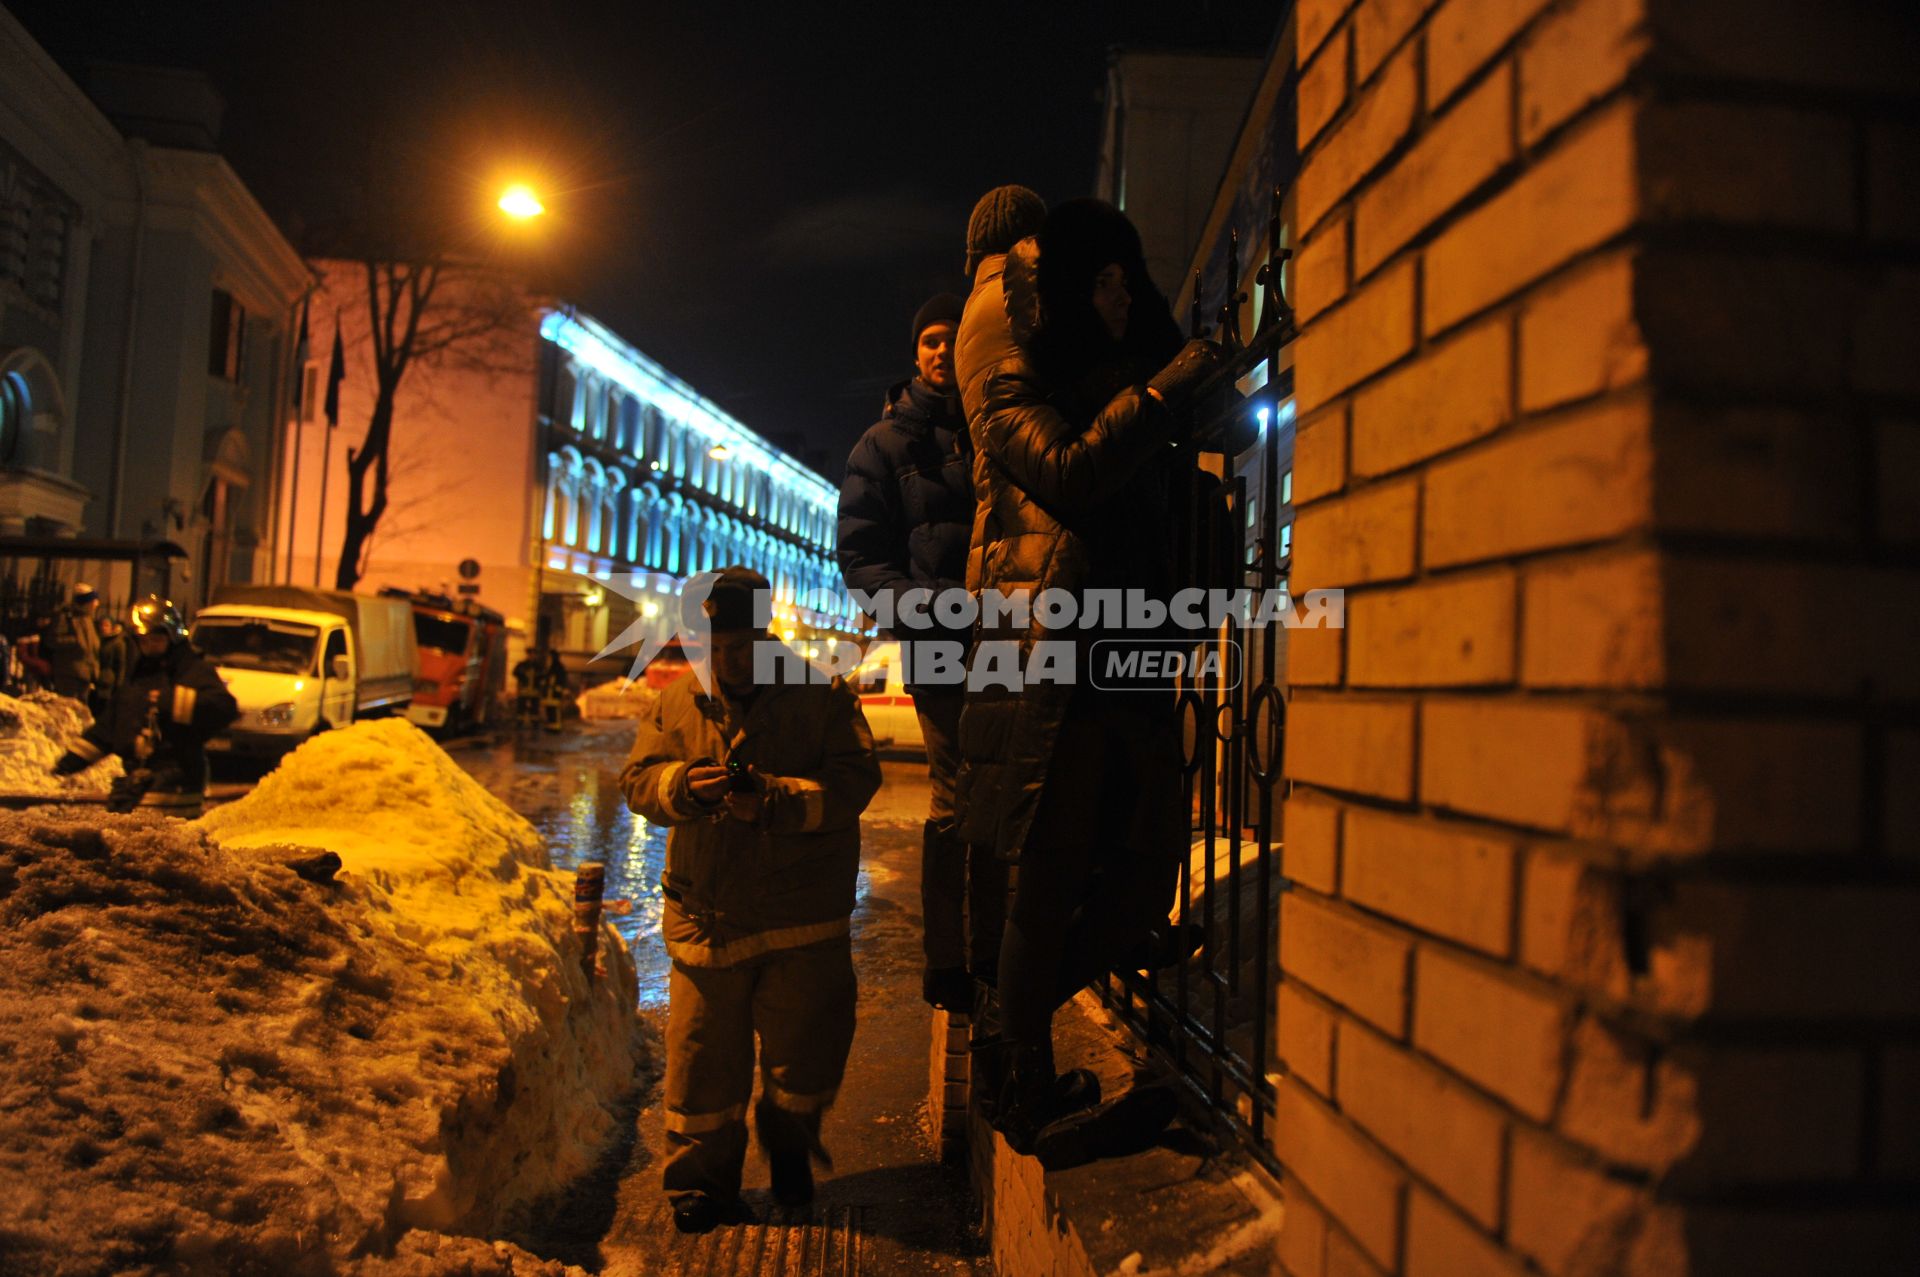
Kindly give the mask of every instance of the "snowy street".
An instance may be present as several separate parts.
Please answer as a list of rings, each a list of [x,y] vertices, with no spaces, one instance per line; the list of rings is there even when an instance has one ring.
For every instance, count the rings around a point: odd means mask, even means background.
[[[836,1167],[823,1177],[810,1217],[777,1212],[766,1192],[767,1171],[756,1147],[747,1164],[747,1198],[762,1222],[685,1238],[674,1232],[658,1182],[662,1134],[657,1076],[640,1095],[632,1142],[515,1240],[537,1254],[608,1274],[809,1272],[825,1250],[837,1258],[851,1236],[860,1271],[905,1275],[991,1272],[968,1232],[968,1193],[961,1168],[938,1166],[925,1125],[930,1011],[920,999],[918,860],[927,793],[924,765],[915,758],[887,760],[884,786],[865,815],[860,904],[854,916],[855,959],[860,981],[860,1019],[845,1085],[823,1133]],[[658,936],[659,884],[666,833],[629,814],[616,786],[633,727],[630,722],[588,723],[557,737],[537,735],[450,751],[463,767],[535,825],[546,841],[557,870],[596,858],[607,863],[607,898],[632,900],[631,912],[611,919],[628,941],[638,971],[641,1014],[656,1047],[665,1022],[668,964]]]

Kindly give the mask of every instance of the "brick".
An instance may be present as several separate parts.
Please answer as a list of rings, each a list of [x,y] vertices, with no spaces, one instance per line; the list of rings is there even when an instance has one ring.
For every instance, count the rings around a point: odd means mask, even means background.
[[[1611,254],[1530,295],[1521,309],[1519,323],[1519,393],[1521,411],[1536,411],[1634,384],[1646,378],[1648,354],[1633,314],[1633,258],[1625,252]]]
[[[1516,573],[1504,568],[1400,588],[1355,592],[1347,598],[1348,678],[1354,686],[1432,687],[1507,684],[1514,679]]]
[[[1841,11],[1804,0],[1686,0],[1661,6],[1659,13],[1660,59],[1704,80],[1749,80],[1774,93],[1784,87],[1868,90],[1905,98],[1913,95],[1911,7],[1900,4],[1858,4]]]
[[[1801,720],[1725,720],[1685,719],[1657,724],[1649,739],[1629,742],[1625,748],[1645,756],[1650,771],[1643,780],[1638,767],[1616,772],[1602,787],[1615,787],[1614,822],[1644,819],[1649,825],[1638,834],[1646,850],[1676,854],[1705,852],[1848,852],[1857,850],[1862,833],[1860,795],[1865,764],[1860,728],[1850,723]],[[1657,803],[1624,791],[1638,788],[1653,800],[1655,792],[1644,788],[1646,778],[1659,784]]]
[[[1340,806],[1302,792],[1285,799],[1283,807],[1283,836],[1280,865],[1281,873],[1293,881],[1330,896],[1336,891],[1340,850]]]
[[[1384,1030],[1398,1036],[1403,1030],[1406,1008],[1409,941],[1388,929],[1296,891],[1283,894],[1281,907],[1280,958],[1283,971]]]
[[[1656,522],[1663,530],[1834,544],[1854,542],[1863,518],[1858,433],[1843,419],[1774,408],[1702,410],[1664,403],[1659,410],[1659,441],[1654,470]]]
[[[1690,1272],[1683,1258],[1680,1266],[1661,1268],[1630,1267],[1627,1252],[1646,1228],[1653,1208],[1645,1193],[1578,1161],[1567,1148],[1548,1136],[1517,1129],[1513,1141],[1509,1191],[1508,1240],[1511,1245],[1537,1262],[1548,1274]]]
[[[1353,400],[1352,465],[1355,475],[1381,475],[1421,461],[1484,436],[1508,421],[1511,415],[1511,325],[1503,315],[1421,353],[1417,359],[1358,393]]]
[[[1333,1229],[1328,1232],[1325,1277],[1385,1277],[1385,1270],[1371,1260],[1357,1242],[1338,1229]]]
[[[1660,686],[1665,677],[1661,559],[1653,550],[1591,552],[1529,567],[1522,579],[1521,679],[1528,687],[1543,688],[1643,689]]]
[[[1877,1137],[1877,1161],[1874,1169],[1883,1177],[1911,1179],[1920,1174],[1920,1046],[1890,1046],[1881,1052],[1878,1070],[1880,1084],[1874,1127]]]
[[[1338,686],[1343,679],[1346,629],[1327,626],[1306,627],[1284,631],[1286,665],[1285,676],[1290,686]]]
[[[1712,1267],[1696,1266],[1692,1271],[1753,1277],[1803,1277],[1807,1274],[1908,1274],[1920,1270],[1920,1229],[1916,1229],[1910,1197],[1900,1204],[1884,1206],[1788,1202],[1743,1208],[1696,1207],[1687,1211],[1684,1223],[1684,1256],[1677,1235],[1668,1237],[1673,1260],[1683,1263],[1687,1256],[1712,1257]],[[1679,1272],[1674,1262],[1657,1269],[1642,1260],[1634,1272]],[[1664,1231],[1678,1233],[1678,1220]]]
[[[1876,525],[1879,536],[1890,543],[1909,545],[1920,541],[1920,421],[1880,421],[1874,426],[1876,497]]]
[[[1390,270],[1348,297],[1339,307],[1322,314],[1304,328],[1295,345],[1296,404],[1301,413],[1311,412],[1344,390],[1405,355],[1414,347],[1414,263],[1408,262]]]
[[[1420,791],[1424,801],[1435,806],[1543,829],[1572,830],[1580,823],[1591,778],[1590,762],[1596,746],[1608,744],[1621,733],[1613,720],[1579,707],[1521,701],[1431,700],[1423,706]]]
[[[1410,1053],[1355,1025],[1340,1033],[1337,1095],[1342,1111],[1409,1166],[1486,1227],[1495,1227],[1499,1218],[1505,1122],[1499,1110]]]
[[[1863,1059],[1852,1050],[1714,1048],[1700,1070],[1702,1134],[1676,1175],[1676,1183],[1708,1185],[1848,1181],[1860,1173],[1861,1133],[1866,1107]]]
[[[1276,1030],[1278,1057],[1285,1065],[1289,1075],[1324,1096],[1331,1097],[1333,1088],[1333,1057],[1336,1032],[1336,1014],[1324,1004],[1299,990],[1291,981],[1281,981],[1276,996]]]
[[[1398,1170],[1339,1117],[1296,1082],[1282,1078],[1276,1092],[1276,1153],[1331,1215],[1375,1259],[1390,1266],[1399,1246],[1401,1200],[1404,1182]]]
[[[1875,239],[1908,242],[1920,241],[1920,128],[1905,124],[1879,123],[1869,127],[1867,161],[1867,226]]]
[[[1300,58],[1307,58],[1314,54],[1353,4],[1354,0],[1299,0],[1295,7],[1296,34]]]
[[[1293,288],[1296,319],[1302,326],[1345,296],[1348,284],[1348,254],[1350,218],[1339,218],[1323,224],[1316,234],[1303,244],[1294,260]]]
[[[1350,901],[1435,934],[1501,957],[1511,949],[1515,850],[1512,841],[1427,820],[1409,820],[1352,808],[1346,814],[1343,892]]]
[[[1420,19],[1433,0],[1364,0],[1355,13],[1353,25],[1357,80],[1364,83]]]
[[[1504,190],[1445,231],[1426,252],[1424,289],[1425,331],[1433,335],[1506,296],[1629,227],[1638,211],[1631,110],[1622,102],[1580,126]]]
[[[1336,500],[1318,502],[1297,514],[1293,536],[1293,570],[1290,581],[1296,592],[1325,588],[1344,588],[1409,576],[1415,567],[1415,539],[1420,485],[1409,478],[1357,489]]]
[[[1304,152],[1346,103],[1349,90],[1349,62],[1350,26],[1342,26],[1334,39],[1321,48],[1301,72],[1298,82],[1298,113],[1297,134],[1300,150]]]
[[[1550,1116],[1564,1069],[1567,1010],[1560,1000],[1527,986],[1514,976],[1425,947],[1416,954],[1414,1044],[1461,1074],[1509,1102],[1522,1114],[1542,1122]]]
[[[1295,185],[1298,227],[1309,231],[1378,164],[1410,130],[1418,105],[1417,68],[1410,49],[1393,59],[1375,83],[1358,93],[1353,110],[1308,156]]]
[[[1914,351],[1920,348],[1920,268],[1883,271],[1874,281],[1854,318],[1851,381],[1857,390],[1920,398],[1920,360],[1914,359]],[[1835,311],[1830,307],[1827,317],[1830,321]]]
[[[1504,64],[1429,126],[1410,151],[1357,198],[1355,217],[1354,266],[1356,275],[1364,277],[1382,260],[1420,234],[1514,158],[1512,122],[1513,75]]]
[[[1322,1277],[1327,1231],[1326,1214],[1292,1175],[1284,1175],[1282,1179],[1283,1212],[1280,1232],[1276,1244],[1276,1254],[1285,1271],[1295,1277]]]
[[[1533,851],[1523,861],[1520,926],[1520,956],[1526,968],[1580,990],[1597,992],[1616,1000],[1625,998],[1628,988],[1628,973],[1623,938],[1623,907],[1620,877],[1579,857],[1547,851]]]
[[[1920,931],[1911,922],[1920,912],[1920,891],[1901,885],[1866,887],[1688,882],[1675,885],[1672,899],[1651,912],[1649,970],[1637,996],[1652,1010],[1664,1015],[1781,1023],[1834,1024],[1855,1021],[1895,1021],[1920,1014],[1920,982],[1890,978],[1890,973],[1920,970]]]
[[[1868,617],[1858,612],[1847,625],[1838,628],[1832,615],[1810,601],[1839,597],[1868,599],[1864,578],[1851,570],[1720,557],[1672,555],[1664,562],[1668,683],[1674,689],[1836,697],[1855,697],[1868,673],[1866,645],[1875,637],[1862,623]],[[1903,662],[1913,649],[1903,648]]]
[[[1451,0],[1439,8],[1428,25],[1426,36],[1427,100],[1430,107],[1443,103],[1456,89],[1476,72],[1542,8],[1546,0]]]
[[[1529,146],[1622,83],[1647,50],[1644,0],[1578,0],[1548,13],[1521,44],[1518,55],[1520,74],[1520,123],[1523,144]]]
[[[1654,105],[1641,117],[1640,148],[1648,211],[1660,219],[1793,228],[1841,234],[1851,231],[1855,215],[1854,141],[1851,123],[1837,116],[1753,104],[1696,101]]]
[[[1431,1193],[1415,1185],[1409,1191],[1406,1212],[1405,1277],[1525,1277],[1520,1262]]]
[[[1884,737],[1880,792],[1885,796],[1882,851],[1889,859],[1910,861],[1920,860],[1920,733],[1912,730],[1889,730]]]
[[[1846,267],[1826,261],[1722,251],[1673,249],[1642,253],[1636,287],[1636,313],[1663,386],[1717,393],[1775,392],[1803,397],[1814,391],[1842,392],[1849,385],[1849,325],[1836,317],[1863,315],[1859,278]]]
[[[1290,703],[1284,767],[1288,779],[1399,801],[1412,798],[1414,706],[1409,702],[1348,699],[1299,698]]]
[[[1423,559],[1428,568],[1471,562],[1615,537],[1649,526],[1653,509],[1651,409],[1643,399],[1634,398],[1578,408],[1539,427],[1508,435],[1430,467],[1426,476]]]
[[[1293,498],[1296,506],[1303,506],[1344,488],[1346,483],[1348,422],[1348,402],[1342,402],[1302,420],[1297,428],[1293,469]]]

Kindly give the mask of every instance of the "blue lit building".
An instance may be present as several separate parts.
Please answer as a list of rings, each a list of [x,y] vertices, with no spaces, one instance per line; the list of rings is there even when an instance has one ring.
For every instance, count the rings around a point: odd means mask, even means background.
[[[539,528],[540,627],[566,651],[593,651],[635,617],[659,620],[662,634],[672,629],[670,600],[686,576],[735,562],[755,567],[774,584],[776,629],[804,645],[809,638],[853,632],[858,620],[834,562],[837,491],[827,480],[772,445],[594,320],[575,311],[553,310],[541,318],[539,410],[541,489]]]

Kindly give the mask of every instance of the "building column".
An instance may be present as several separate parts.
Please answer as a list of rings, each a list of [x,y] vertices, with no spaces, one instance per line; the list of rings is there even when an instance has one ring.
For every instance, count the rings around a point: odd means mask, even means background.
[[[1920,1267],[1912,1218],[1920,1179],[1920,928],[1920,395],[1920,213],[1913,11],[1797,0],[1301,1],[1296,10],[1300,140],[1295,589],[1347,588],[1347,629],[1291,634],[1277,1049],[1284,1066],[1274,1140],[1289,1192],[1280,1259],[1289,1273],[1868,1273]]]

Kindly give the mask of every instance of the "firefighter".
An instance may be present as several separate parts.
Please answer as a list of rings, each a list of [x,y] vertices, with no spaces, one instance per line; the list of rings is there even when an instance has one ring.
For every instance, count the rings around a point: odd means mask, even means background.
[[[571,686],[569,676],[558,649],[550,650],[548,662],[540,677],[541,706],[544,731],[557,734],[561,729],[566,706],[571,696]]]
[[[138,652],[95,723],[54,766],[55,775],[70,775],[93,765],[111,753],[121,758],[127,773],[115,782],[108,801],[108,811],[148,810],[190,819],[201,815],[209,776],[204,743],[238,717],[238,707],[213,666],[189,643],[183,617],[171,602],[152,594],[133,609],[131,629]]]
[[[514,666],[511,673],[515,683],[515,728],[530,728],[538,722],[543,664],[537,649],[528,651]]]
[[[768,1156],[776,1201],[795,1207],[813,1198],[811,1160],[831,1166],[819,1136],[823,1113],[836,1097],[853,1038],[856,989],[849,933],[860,847],[859,816],[880,786],[881,772],[857,696],[843,680],[800,662],[766,631],[769,581],[749,568],[729,567],[718,573],[701,603],[711,628],[709,693],[694,670],[664,688],[651,717],[642,719],[621,783],[631,810],[671,828],[664,879],[663,937],[672,962],[665,1084],[666,1160],[662,1179],[681,1232],[704,1232],[737,1213],[758,1036],[763,1095],[753,1114],[757,1135]],[[783,674],[761,685],[755,682],[755,645],[782,659]]]
[[[96,624],[97,594],[88,583],[75,585],[71,602],[56,613],[51,628],[49,650],[53,687],[58,694],[89,704],[99,673],[100,636]]]

